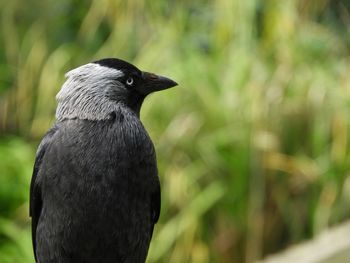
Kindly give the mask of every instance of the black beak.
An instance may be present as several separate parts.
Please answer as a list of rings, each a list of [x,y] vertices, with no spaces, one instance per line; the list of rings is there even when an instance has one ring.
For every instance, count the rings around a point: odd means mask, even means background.
[[[160,76],[157,75],[152,73],[146,72],[142,72],[142,74],[144,85],[142,85],[141,92],[146,95],[151,93],[154,92],[167,89],[178,85],[176,82],[166,77]]]

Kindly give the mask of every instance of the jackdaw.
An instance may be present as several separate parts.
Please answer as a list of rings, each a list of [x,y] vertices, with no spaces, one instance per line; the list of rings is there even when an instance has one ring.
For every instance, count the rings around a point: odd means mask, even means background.
[[[176,82],[168,78],[142,71],[125,61],[113,58],[107,58],[83,65],[66,73],[66,80],[57,96],[56,122],[43,139],[38,147],[30,189],[30,215],[32,219],[32,236],[35,259],[39,263],[74,263],[145,262],[154,226],[158,220],[160,211],[160,187],[154,146],[140,119],[140,108],[146,96],[151,93],[176,86]]]

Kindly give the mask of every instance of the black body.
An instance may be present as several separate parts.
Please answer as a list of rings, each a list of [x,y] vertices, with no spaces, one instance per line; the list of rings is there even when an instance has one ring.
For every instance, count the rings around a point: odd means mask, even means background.
[[[158,219],[160,210],[160,189],[154,147],[147,133],[135,112],[121,105],[117,111],[111,113],[111,119],[98,121],[74,119],[57,122],[44,138],[39,147],[35,164],[31,186],[30,201],[30,213],[32,217],[32,226],[33,242],[37,263],[76,263],[145,262],[146,257],[154,226]]]

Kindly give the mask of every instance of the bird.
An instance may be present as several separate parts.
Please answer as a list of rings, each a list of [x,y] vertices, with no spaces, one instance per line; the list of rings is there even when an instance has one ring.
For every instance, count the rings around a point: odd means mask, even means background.
[[[151,139],[140,119],[140,110],[145,98],[152,93],[177,86],[177,83],[169,78],[140,70],[136,66],[117,58],[104,58],[78,67],[65,74],[66,79],[57,95],[56,121],[40,142],[36,155],[30,187],[30,198],[29,213],[31,218],[33,247],[35,260],[39,263],[73,263],[119,262],[132,263],[145,262],[154,228],[159,218],[161,203],[161,195],[155,148]]]

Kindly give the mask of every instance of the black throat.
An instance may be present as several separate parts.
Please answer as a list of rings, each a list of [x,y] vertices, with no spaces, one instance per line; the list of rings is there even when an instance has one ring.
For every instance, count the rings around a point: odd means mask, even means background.
[[[128,96],[126,106],[130,108],[139,118],[140,116],[140,112],[142,104],[146,96],[139,93],[133,93]]]

